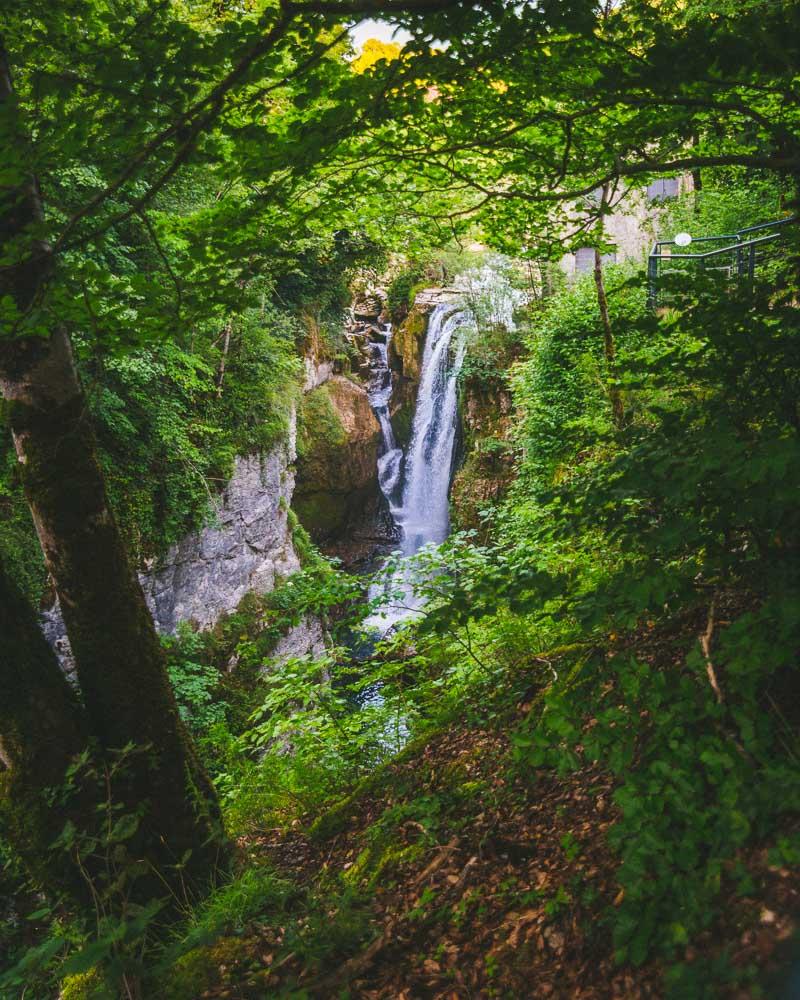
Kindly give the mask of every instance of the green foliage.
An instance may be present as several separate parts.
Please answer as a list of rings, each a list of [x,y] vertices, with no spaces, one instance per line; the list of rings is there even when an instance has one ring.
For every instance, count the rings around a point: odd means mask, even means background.
[[[295,512],[289,508],[287,516],[292,538],[292,543],[301,565],[304,569],[319,570],[324,571],[328,564],[314,545],[310,536],[299,520]]]
[[[408,312],[413,302],[414,297],[425,272],[423,265],[417,262],[410,262],[408,266],[397,274],[391,281],[387,290],[387,303],[389,311],[395,321],[402,320]]]
[[[115,995],[108,983],[130,984],[140,976],[146,966],[145,956],[160,935],[159,918],[172,891],[163,872],[155,872],[142,857],[140,835],[148,805],[145,796],[134,802],[125,801],[123,791],[136,755],[147,755],[150,749],[128,746],[100,761],[86,751],[72,762],[60,787],[49,790],[50,806],[66,818],[63,828],[49,849],[66,864],[76,863],[88,885],[94,906],[93,913],[69,914],[56,904],[44,904],[28,916],[46,930],[37,944],[18,954],[16,962],[0,972],[0,991],[5,997],[22,988],[52,989],[56,980],[67,979],[67,988],[77,997],[108,998]],[[74,802],[97,800],[97,804],[91,826],[80,825],[70,818]],[[183,858],[175,858],[174,872],[178,877],[192,854],[189,850]]]
[[[586,276],[579,279],[573,288],[545,301],[531,312],[527,320],[525,335],[530,357],[515,368],[514,379],[515,400],[522,410],[522,423],[517,435],[517,442],[528,451],[529,458],[523,467],[518,502],[565,476],[583,450],[597,439],[599,447],[604,447],[612,423],[606,388],[610,374],[604,357],[599,307],[592,277]],[[606,280],[609,308],[618,356],[622,364],[639,349],[645,348],[655,329],[654,321],[646,314],[642,276],[623,267],[607,268]]]
[[[527,297],[522,276],[515,263],[500,254],[482,255],[482,266],[464,266],[464,260],[455,281],[475,321],[464,332],[468,348],[459,375],[459,382],[478,389],[495,389],[505,386],[508,369],[519,355],[521,348],[520,332],[514,320]]]
[[[276,269],[280,275],[275,287],[276,296],[285,307],[310,311],[318,318],[340,324],[344,310],[350,301],[349,280],[357,266],[366,264],[379,269],[386,264],[385,252],[381,246],[363,233],[337,229],[329,240],[315,235],[292,243],[291,252],[278,252]]]
[[[779,218],[784,214],[783,199],[783,183],[774,174],[739,168],[704,172],[701,191],[666,202],[664,215],[658,220],[659,238],[667,239],[682,231],[689,232],[693,237],[716,236],[723,234],[734,234],[741,229]]]
[[[568,688],[555,684],[545,697],[541,717],[516,735],[517,758],[521,768],[551,766],[564,771],[587,761],[602,761],[621,781],[615,797],[624,818],[614,826],[610,840],[623,859],[617,876],[625,894],[614,919],[614,938],[618,959],[640,964],[654,948],[670,957],[712,922],[718,897],[737,851],[751,839],[768,836],[782,815],[800,810],[800,797],[784,794],[797,763],[781,758],[771,731],[775,721],[758,709],[758,697],[735,685],[735,674],[726,671],[728,695],[736,700],[735,716],[745,728],[730,727],[705,677],[705,666],[697,652],[687,659],[688,673],[662,671],[628,657],[596,658]],[[722,650],[719,663],[727,662]]]
[[[35,604],[38,600],[45,585],[44,561],[28,508],[21,490],[17,474],[17,458],[10,436],[0,431],[0,551],[10,576],[17,581],[25,595]]]
[[[544,695],[513,737],[521,775],[546,766],[564,772],[593,761],[617,775],[621,818],[611,831],[625,900],[609,914],[618,958],[639,964],[655,953],[673,959],[714,923],[745,846],[779,840],[787,822],[800,813],[796,779],[799,756],[794,717],[778,708],[797,699],[800,522],[797,518],[799,322],[791,291],[775,284],[740,292],[701,281],[693,293],[684,287],[684,308],[657,323],[641,309],[641,287],[620,275],[609,297],[620,346],[616,376],[625,389],[627,424],[614,430],[598,368],[599,321],[583,285],[547,306],[531,340],[532,354],[515,381],[516,400],[525,415],[520,437],[525,450],[518,483],[501,519],[498,550],[475,548],[453,539],[454,566],[427,588],[435,599],[421,625],[423,630],[481,629],[498,644],[502,608],[527,616],[526,626],[551,639],[536,653]],[[714,634],[711,660],[722,694],[717,698],[698,639],[709,627]],[[676,995],[690,995],[690,971],[674,972]],[[483,666],[497,670],[495,655]]]
[[[166,648],[168,657],[168,673],[177,699],[181,717],[192,730],[205,731],[226,719],[225,705],[214,699],[220,685],[220,673],[213,665],[196,662],[203,648],[203,641],[190,627],[180,627],[176,639],[166,637],[162,640]]]
[[[404,58],[355,75],[315,5],[245,4],[235,15],[218,5],[81,3],[10,5],[2,28],[17,96],[0,107],[8,148],[1,185],[12,192],[36,173],[48,211],[23,238],[1,247],[7,274],[43,239],[58,247],[57,267],[26,314],[11,295],[0,296],[2,332],[41,338],[63,323],[76,345],[112,500],[136,559],[156,554],[206,517],[237,453],[270,446],[283,436],[296,392],[301,315],[313,317],[339,353],[335,329],[355,265],[381,262],[374,233],[417,254],[421,244],[469,234],[533,259],[558,256],[567,230],[590,231],[591,219],[575,219],[575,200],[609,177],[640,186],[679,160],[704,171],[703,197],[671,206],[664,224],[699,232],[757,221],[781,208],[782,182],[800,169],[795,79],[800,35],[797,5],[701,0],[669,5],[631,0],[598,18],[598,4],[449,4],[432,16],[396,13],[414,36]],[[780,825],[787,809],[796,811],[797,721],[774,707],[797,704],[798,594],[798,317],[796,288],[780,276],[748,297],[701,283],[681,288],[681,312],[659,321],[645,314],[641,277],[614,270],[607,281],[618,362],[609,366],[589,281],[531,311],[513,391],[521,417],[519,484],[498,520],[496,549],[463,537],[417,560],[426,606],[415,621],[360,659],[342,648],[363,588],[322,565],[295,526],[307,571],[232,617],[208,640],[185,632],[168,645],[183,716],[199,737],[236,833],[315,809],[344,792],[410,735],[458,711],[479,722],[494,721],[523,693],[540,700],[516,736],[518,767],[570,768],[589,758],[620,776],[615,837],[626,901],[611,915],[619,957],[672,956],[714,919],[723,881],[742,846],[760,839],[793,856]],[[140,812],[100,795],[104,834],[65,827],[58,848],[91,861],[100,909],[90,934],[60,927],[5,976],[12,988],[26,988],[79,938],[66,967],[82,977],[102,961],[115,976],[138,974],[156,908],[126,906]],[[45,581],[6,439],[0,476],[0,545],[31,598],[39,598]],[[364,939],[364,907],[340,891],[341,920],[332,930],[322,905],[296,945],[311,958],[355,946]],[[332,637],[326,658],[275,665],[269,656],[278,638],[309,615],[320,615]],[[496,384],[523,344],[492,332],[475,342],[463,376],[484,385]],[[218,904],[239,927],[272,889],[242,883]],[[697,633],[720,605],[712,659],[697,654]],[[341,437],[320,395],[307,408],[334,445]],[[685,632],[648,654],[649,621],[655,630],[680,622]],[[608,387],[624,391],[626,423],[612,426]],[[692,969],[671,973],[676,991],[706,989]],[[392,304],[413,295],[413,271],[392,284]],[[84,779],[105,789],[107,770],[83,760]],[[707,679],[714,666],[725,697],[715,697]],[[715,161],[731,172],[706,176]]]

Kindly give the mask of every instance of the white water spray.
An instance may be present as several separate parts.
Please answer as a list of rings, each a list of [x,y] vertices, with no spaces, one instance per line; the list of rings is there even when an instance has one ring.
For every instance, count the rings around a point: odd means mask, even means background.
[[[399,566],[389,581],[371,586],[371,600],[391,592],[400,596],[363,621],[364,628],[386,634],[397,623],[412,616],[422,603],[414,592],[413,561],[407,561],[428,544],[439,545],[449,534],[449,489],[453,472],[458,424],[457,382],[467,349],[468,329],[514,329],[514,311],[526,300],[526,294],[514,286],[512,266],[500,256],[479,268],[468,270],[457,277],[458,301],[441,303],[430,313],[410,444],[404,456],[395,439],[389,415],[392,386],[388,355],[391,327],[385,327],[385,335],[370,344],[371,365],[370,400],[382,429],[383,445],[378,462],[379,483],[401,535]]]

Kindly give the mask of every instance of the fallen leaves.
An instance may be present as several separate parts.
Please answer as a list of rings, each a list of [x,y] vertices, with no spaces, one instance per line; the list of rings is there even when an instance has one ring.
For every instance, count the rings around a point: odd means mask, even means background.
[[[293,866],[300,881],[321,894],[354,867],[387,811],[437,799],[436,823],[401,814],[393,831],[396,859],[383,868],[368,905],[370,933],[356,954],[345,953],[322,969],[311,969],[298,952],[284,956],[276,943],[262,944],[253,956],[270,970],[269,989],[248,993],[243,984],[230,996],[256,998],[293,990],[327,1000],[345,991],[354,1000],[467,1000],[486,997],[545,997],[560,1000],[640,1000],[662,996],[662,970],[655,962],[636,969],[616,965],[608,927],[598,917],[611,906],[620,907],[626,895],[615,879],[617,863],[606,837],[616,818],[612,779],[593,766],[562,779],[539,773],[534,782],[513,776],[507,767],[508,745],[503,734],[455,728],[429,743],[418,757],[392,768],[384,797],[375,792],[354,804],[349,828],[325,845],[311,846],[296,829],[262,842],[261,848],[278,867]],[[737,965],[770,963],[797,927],[789,914],[800,911],[796,874],[783,867],[769,867],[766,851],[747,858],[749,869],[760,874],[760,890],[752,899],[739,899],[732,890],[727,924],[686,949],[684,960],[701,963],[731,945]],[[464,781],[480,783],[480,794],[463,795]],[[338,915],[330,910],[331,926]]]

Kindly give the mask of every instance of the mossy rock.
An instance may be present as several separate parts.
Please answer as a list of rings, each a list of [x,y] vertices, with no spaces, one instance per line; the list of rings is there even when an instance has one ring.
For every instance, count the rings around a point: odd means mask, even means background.
[[[59,1000],[116,1000],[119,991],[111,988],[101,971],[96,967],[68,977],[60,983]]]
[[[404,405],[392,414],[392,425],[396,440],[404,449],[410,441],[413,428],[413,418],[414,416],[413,407],[408,405]]]
[[[478,529],[480,541],[486,541],[490,533],[489,527],[482,520],[481,511],[502,502],[516,475],[512,442],[513,426],[513,407],[511,398],[504,388],[479,386],[470,380],[462,389],[459,400],[461,421],[464,433],[464,461],[454,477],[451,492],[452,522],[457,530]]]
[[[299,415],[299,422],[297,446],[298,460],[313,456],[315,452],[321,449],[334,449],[344,444],[347,439],[347,434],[338,413],[333,404],[326,384],[306,394],[303,400]]]
[[[294,508],[300,521],[314,540],[324,540],[342,532],[347,524],[349,503],[347,496],[321,492],[293,498]]]
[[[485,540],[485,526],[481,517],[481,510],[500,503],[506,495],[514,479],[514,468],[511,454],[501,456],[498,460],[493,456],[489,459],[474,450],[467,457],[464,463],[455,475],[451,490],[452,523],[457,530],[475,529],[481,532],[480,539]]]
[[[307,394],[301,409],[298,439],[297,476],[292,506],[302,524],[316,543],[344,534],[349,523],[378,498],[377,458],[381,432],[364,388],[344,376],[334,376],[328,382]]]
[[[163,983],[159,986],[161,1000],[196,1000],[207,991],[220,985],[222,978],[221,969],[228,969],[250,959],[248,944],[245,938],[229,936],[220,938],[211,944],[195,948],[177,960]]]
[[[403,375],[407,379],[418,380],[420,376],[425,337],[428,325],[428,317],[426,313],[415,307],[412,308],[404,322],[397,328],[391,342],[391,350],[394,360],[398,362]]]

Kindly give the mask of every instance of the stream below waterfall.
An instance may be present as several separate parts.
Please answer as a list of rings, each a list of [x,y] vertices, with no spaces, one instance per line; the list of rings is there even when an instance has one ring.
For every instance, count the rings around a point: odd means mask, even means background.
[[[384,325],[378,338],[370,342],[370,378],[368,396],[381,428],[382,441],[378,462],[379,484],[400,535],[400,563],[390,579],[371,585],[370,600],[386,594],[386,603],[366,618],[363,624],[365,631],[385,635],[394,627],[417,612],[422,603],[414,591],[414,572],[408,561],[426,545],[443,543],[449,532],[449,491],[454,465],[458,424],[457,382],[466,350],[466,339],[461,333],[473,320],[470,310],[457,303],[445,302],[435,306],[429,318],[410,442],[405,452],[398,446],[391,423],[392,372],[387,358],[393,328],[388,324]]]

